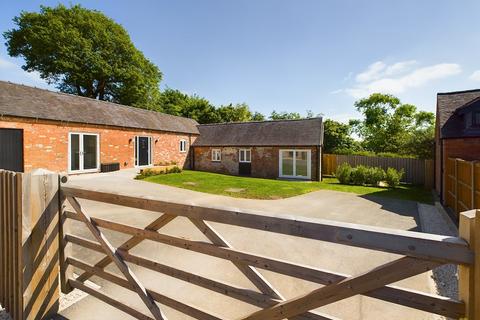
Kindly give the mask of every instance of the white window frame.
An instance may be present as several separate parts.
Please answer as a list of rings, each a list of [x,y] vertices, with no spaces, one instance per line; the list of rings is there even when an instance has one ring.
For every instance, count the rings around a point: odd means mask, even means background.
[[[282,178],[292,178],[311,179],[311,150],[307,149],[280,149],[279,152],[279,177]],[[296,175],[296,152],[307,152],[307,176],[302,176]],[[293,175],[283,175],[282,173],[283,161],[282,156],[282,152],[293,152]]]
[[[149,167],[153,166],[153,154],[152,149],[153,151],[152,141],[152,137],[150,136],[142,135],[138,135],[134,137],[134,151],[133,149],[134,155],[134,167],[138,168],[142,168]],[[149,164],[140,166],[139,164],[138,166],[138,156],[139,152],[138,148],[139,146],[138,142],[137,142],[140,137],[144,138],[148,138],[149,149],[148,150],[148,156]]]
[[[181,153],[186,153],[187,151],[187,140],[183,139],[181,139],[179,143],[179,148]]]
[[[98,133],[84,132],[69,132],[68,137],[68,173],[74,174],[77,173],[85,173],[100,172],[100,139]],[[97,159],[97,167],[92,169],[86,169],[88,170],[83,169],[84,164],[84,160],[83,156],[79,156],[79,170],[72,170],[71,167],[72,162],[71,155],[71,135],[79,135],[79,152],[83,152],[83,135],[89,135],[96,136],[97,143],[96,147]]]
[[[221,149],[215,148],[217,149],[212,149],[211,154],[211,161],[216,162],[221,162],[222,155],[221,153]]]
[[[251,149],[247,148],[241,148],[243,149],[239,149],[239,163],[251,163]],[[249,155],[249,159],[247,161],[247,156],[246,158],[247,153],[247,151]],[[242,161],[242,153],[244,153],[244,158]]]

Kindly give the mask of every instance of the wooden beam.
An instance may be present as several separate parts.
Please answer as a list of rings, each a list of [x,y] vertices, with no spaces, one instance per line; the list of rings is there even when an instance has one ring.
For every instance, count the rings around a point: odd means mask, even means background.
[[[67,197],[68,200],[76,212],[102,247],[104,251],[115,264],[123,275],[124,275],[128,282],[132,284],[135,290],[152,314],[156,320],[162,320],[167,318],[162,313],[160,309],[133,272],[117,253],[115,248],[110,243],[92,220],[92,219],[82,208],[79,202],[75,198]]]
[[[275,299],[285,300],[282,296],[255,268],[240,262],[232,262],[254,285],[262,292],[270,296]],[[219,233],[214,230],[212,226],[205,222],[201,220],[191,218],[190,220],[210,241],[217,246],[233,248]]]
[[[466,319],[474,319],[475,307],[474,303],[475,295],[475,281],[474,266],[459,266],[458,272],[459,280],[459,297],[466,305]],[[469,210],[471,211],[462,212],[459,217],[459,235],[469,243],[471,248],[474,248],[475,238],[477,235],[475,231],[475,224],[476,210]]]
[[[197,319],[206,320],[220,320],[220,317],[206,312],[197,307],[192,306],[166,296],[149,289],[146,289],[148,293],[152,296],[154,300],[158,302]],[[67,262],[73,266],[90,273],[94,273],[98,277],[134,292],[136,292],[132,284],[121,278],[100,268],[88,264],[79,260],[69,257],[71,258],[67,258]]]
[[[260,307],[264,307],[271,306],[281,301],[274,300],[266,294],[257,292],[253,290],[245,288],[241,288],[231,284],[207,278],[188,272],[170,267],[165,265],[145,258],[140,256],[131,254],[125,251],[119,250],[119,253],[125,261],[175,278],[219,293],[244,302]]]
[[[71,245],[69,245],[65,238],[65,234],[69,233],[69,227],[67,224],[67,219],[64,213],[66,209],[66,197],[60,189],[59,200],[59,243],[60,251],[59,249],[60,277],[60,282],[61,292],[66,294],[70,293],[73,289],[67,280],[73,278],[73,268],[69,267],[66,262],[66,258],[72,255]],[[82,280],[77,279],[78,281],[83,282]]]
[[[476,210],[475,225],[475,234],[476,234],[474,243],[472,243],[475,248],[474,249],[475,254],[474,273],[475,280],[474,282],[475,286],[474,305],[474,320],[480,320],[480,210]]]
[[[185,249],[232,261],[237,261],[266,270],[321,284],[326,285],[341,281],[349,277],[349,276],[303,265],[292,263],[277,259],[251,254],[241,251],[229,248],[215,246],[211,244],[183,239],[144,230],[111,222],[96,218],[92,218],[100,227],[130,234],[136,234],[150,240]],[[460,317],[464,315],[465,311],[465,307],[463,303],[447,298],[398,287],[392,286],[387,286],[364,294],[365,295],[386,301],[446,316],[451,317]],[[67,240],[71,242],[93,250],[101,252],[101,247],[92,241],[71,235],[67,235]],[[73,218],[77,218],[76,214],[66,213]]]
[[[283,215],[272,215],[262,212],[244,211],[210,207],[201,207],[194,204],[173,203],[147,197],[136,197],[127,195],[69,187],[63,187],[63,191],[69,196],[75,196],[81,198],[157,212],[165,212],[173,215],[221,223],[294,236],[342,244],[426,259],[459,264],[471,264],[473,260],[473,255],[464,241],[459,238],[422,233],[410,231],[405,231],[325,220]]]
[[[134,255],[122,250],[117,250],[125,261],[147,268],[190,283],[225,295],[230,297],[262,308],[282,302],[272,298],[267,295],[250,290],[251,289],[240,288],[230,284],[206,278],[184,271],[177,269]],[[67,239],[73,243],[93,250],[102,253],[104,252],[100,245],[90,240],[71,235],[67,235]],[[334,320],[335,318],[315,312],[309,312],[291,319],[293,320]],[[70,258],[71,263],[81,269],[102,277],[102,270],[98,268],[81,267],[81,262],[75,259]],[[161,302],[155,298],[154,294],[151,295],[155,300]]]
[[[175,216],[166,214],[162,214],[161,216],[151,223],[145,228],[146,230],[157,231],[163,227],[177,217]],[[118,249],[129,250],[141,243],[143,240],[143,238],[133,236],[119,246]],[[107,267],[112,261],[108,255],[102,259],[95,264],[96,267],[103,268]],[[76,280],[83,282],[90,278],[92,274],[87,272],[83,272]]]
[[[155,320],[150,317],[120,302],[116,299],[106,294],[100,292],[76,280],[70,279],[68,281],[70,286],[77,289],[89,294],[94,297],[122,311],[128,314],[137,319],[144,320]]]
[[[245,317],[239,318],[243,320],[262,320],[266,319],[273,320],[279,320],[298,315],[310,310],[323,306],[351,297],[355,295],[364,293],[394,282],[425,272],[439,265],[438,263],[409,257],[404,257],[397,260],[390,262],[360,275],[346,279],[338,283],[317,289],[309,293],[281,303],[269,308],[255,312]]]

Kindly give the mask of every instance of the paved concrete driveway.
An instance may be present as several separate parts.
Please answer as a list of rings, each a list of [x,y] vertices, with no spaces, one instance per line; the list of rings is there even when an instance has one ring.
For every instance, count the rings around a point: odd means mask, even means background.
[[[267,210],[272,213],[282,213],[409,230],[416,230],[418,225],[417,205],[413,202],[389,199],[360,197],[353,194],[330,191],[319,191],[293,198],[278,200],[250,200],[211,195],[140,181],[132,180],[134,173],[130,169],[111,174],[100,174],[71,177],[68,183],[77,186],[126,193],[132,195],[152,195],[176,202],[187,200],[191,203],[255,210]],[[213,223],[213,225],[235,248],[346,274],[359,274],[399,256],[357,248],[229,226]],[[249,282],[230,262],[196,253],[156,243],[146,241],[130,252],[180,269],[247,288],[255,289]],[[235,319],[257,309],[251,306],[173,278],[134,267],[136,274],[146,286],[158,292],[215,313],[226,319]],[[434,319],[430,314],[366,297],[357,296],[322,308],[318,311],[344,319]],[[154,220],[159,214],[145,211],[86,201],[81,203],[90,215],[142,227]],[[62,315],[69,319],[130,319],[125,314],[91,297],[87,297],[71,307],[63,311]],[[288,299],[318,287],[319,285],[262,270],[259,271]],[[162,229],[162,233],[198,240],[208,241],[187,219],[177,218]],[[115,296],[127,304],[139,308],[148,314],[138,297],[128,291],[93,276],[93,281],[101,286],[103,291]],[[399,285],[426,292],[433,292],[429,272],[403,281]],[[73,255],[93,264],[101,256],[84,249],[75,248]],[[106,231],[107,237],[114,245],[118,245],[129,237],[113,232]],[[77,222],[72,222],[76,234],[93,239],[86,228]],[[162,307],[169,319],[191,319],[167,307]],[[118,272],[111,265],[108,270]]]

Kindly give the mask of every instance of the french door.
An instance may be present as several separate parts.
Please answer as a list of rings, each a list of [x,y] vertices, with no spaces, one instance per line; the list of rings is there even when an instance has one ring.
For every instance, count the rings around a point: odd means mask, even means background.
[[[97,172],[99,169],[99,134],[83,133],[69,133],[69,173],[76,173]]]
[[[279,150],[279,176],[286,178],[294,178],[311,179],[311,150],[298,150],[293,149],[289,150]]]
[[[151,146],[152,142],[152,138],[151,137],[143,136],[136,136],[135,139],[135,166],[141,167],[142,166],[148,166],[152,164],[152,150]]]

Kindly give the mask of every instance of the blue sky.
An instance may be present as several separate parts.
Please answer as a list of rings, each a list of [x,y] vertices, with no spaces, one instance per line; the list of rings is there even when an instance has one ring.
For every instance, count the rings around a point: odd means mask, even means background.
[[[480,1],[375,1],[336,1],[226,0],[110,1],[79,1],[83,6],[102,11],[126,28],[136,46],[152,61],[159,66],[164,75],[162,85],[206,97],[216,105],[229,103],[247,102],[253,110],[268,114],[273,110],[305,113],[307,109],[334,119],[344,121],[352,117],[358,117],[352,104],[358,99],[376,91],[396,94],[404,102],[416,104],[420,109],[434,111],[437,92],[480,88],[480,27],[477,23]],[[48,87],[36,74],[27,74],[21,70],[22,60],[9,57],[4,46],[0,46],[0,79],[43,87]],[[12,18],[22,10],[38,11],[40,4],[55,6],[60,1],[2,1],[0,5],[0,32],[13,27]],[[67,5],[76,1],[65,1]]]

